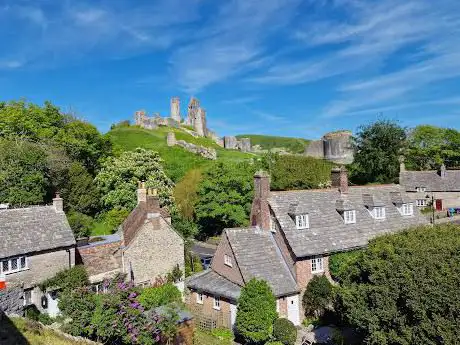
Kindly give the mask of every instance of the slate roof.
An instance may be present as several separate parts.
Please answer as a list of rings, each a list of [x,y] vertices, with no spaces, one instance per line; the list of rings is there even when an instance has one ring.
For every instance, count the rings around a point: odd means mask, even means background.
[[[189,277],[186,279],[186,283],[187,287],[199,291],[201,291],[220,296],[236,301],[239,298],[241,287],[213,271],[209,269]]]
[[[82,262],[84,265],[87,272],[90,277],[95,275],[122,270],[121,251],[117,251],[121,245],[121,235],[117,233],[112,235],[96,236],[104,239],[101,241],[89,243],[88,245],[78,247],[78,251]]]
[[[439,192],[444,191],[460,191],[460,170],[446,170],[444,178],[440,176],[437,171],[404,171],[400,172],[400,184],[404,187],[406,191],[411,191],[415,192],[417,187],[426,187],[427,191]]]
[[[39,206],[35,207],[0,210],[0,258],[8,257],[46,250],[76,245],[75,239],[64,212],[57,212],[53,206]]]
[[[276,243],[271,232],[262,230],[257,227],[252,227],[248,228],[243,228],[225,229],[231,247],[233,251],[244,281],[248,282],[251,278],[262,279],[268,282],[272,289],[275,296],[282,296],[292,294],[298,292],[296,283],[288,268]]]
[[[362,247],[366,245],[370,239],[376,236],[405,229],[417,225],[428,224],[428,220],[414,207],[414,216],[402,216],[393,202],[395,194],[389,194],[393,192],[401,192],[401,198],[407,197],[400,185],[379,185],[377,186],[370,186],[350,187],[347,194],[341,195],[338,190],[332,189],[277,192],[270,193],[269,203],[294,253],[298,257],[312,256]],[[308,210],[310,228],[298,230],[293,219],[288,215],[291,204],[298,204]],[[356,211],[356,224],[345,224],[341,214],[337,211],[337,202],[341,199],[346,199],[347,209],[351,204]],[[384,204],[386,216],[385,220],[378,220],[373,218],[365,204],[371,202],[375,204]]]

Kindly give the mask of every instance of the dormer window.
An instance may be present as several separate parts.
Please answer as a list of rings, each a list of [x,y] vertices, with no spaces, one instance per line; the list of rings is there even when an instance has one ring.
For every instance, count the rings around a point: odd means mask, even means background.
[[[422,193],[426,192],[426,187],[416,187],[416,191],[418,192],[422,192]]]
[[[404,216],[412,216],[413,214],[413,203],[403,203],[400,209],[401,214]]]
[[[303,214],[301,215],[297,215],[295,216],[296,224],[297,229],[305,229],[309,228],[309,218],[308,214]]]
[[[346,210],[348,211],[344,211],[343,215],[345,224],[352,224],[356,223],[356,211],[354,210]]]
[[[383,207],[374,207],[372,211],[372,214],[375,219],[385,219],[385,208]]]

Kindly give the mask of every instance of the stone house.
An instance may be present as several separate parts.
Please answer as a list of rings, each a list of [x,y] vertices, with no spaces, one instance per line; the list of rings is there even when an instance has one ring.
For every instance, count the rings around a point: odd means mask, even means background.
[[[42,292],[38,286],[42,282],[63,270],[75,266],[75,239],[63,209],[63,200],[57,195],[53,200],[53,206],[39,206],[23,208],[0,210],[0,274],[5,276],[7,289],[18,289],[22,291],[21,301],[13,301],[13,297],[6,300],[10,305],[19,303],[25,305],[35,304],[40,311],[55,317],[59,312],[57,305],[57,295],[55,291]]]
[[[418,207],[425,207],[429,205],[433,199],[435,208],[439,211],[451,208],[460,208],[460,170],[447,170],[444,163],[438,171],[434,170],[428,171],[407,171],[403,162],[401,165],[399,179],[401,185],[408,194],[415,202]]]
[[[211,269],[188,278],[186,284],[191,291],[187,303],[197,316],[210,320],[217,327],[232,327],[235,321],[238,298],[242,287],[251,278],[264,279],[269,283],[277,300],[277,309],[280,316],[288,318],[297,326],[301,323],[303,312],[301,304],[302,297],[308,283],[314,275],[325,275],[330,278],[328,262],[330,254],[361,248],[367,245],[369,240],[379,235],[400,231],[409,227],[428,223],[401,187],[397,185],[382,185],[349,187],[347,171],[343,168],[333,170],[331,178],[333,187],[329,189],[274,192],[270,191],[270,178],[265,172],[259,172],[254,176],[255,191],[251,214],[251,227],[225,230],[212,262]]]
[[[160,206],[156,190],[148,190],[142,184],[137,191],[138,204],[122,224],[118,232],[112,235],[100,236],[78,246],[78,259],[86,268],[95,290],[99,291],[104,288],[102,284],[104,279],[109,279],[120,273],[126,274],[128,280],[133,280],[136,285],[148,286],[155,282],[155,278],[167,276],[177,265],[183,273],[184,269],[184,240],[174,229],[171,225],[171,219],[168,211]],[[177,286],[183,289],[183,282],[179,282]]]

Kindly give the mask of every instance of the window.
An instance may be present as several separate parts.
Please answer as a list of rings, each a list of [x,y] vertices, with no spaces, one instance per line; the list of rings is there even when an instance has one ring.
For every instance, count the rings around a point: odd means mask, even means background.
[[[24,305],[27,306],[31,304],[32,304],[32,290],[24,290],[23,298],[24,300]]]
[[[230,266],[228,267],[232,267],[232,259],[229,255],[225,254],[224,257],[224,261],[225,265]]]
[[[273,218],[272,220],[271,218],[270,225],[271,232],[275,233],[276,231],[276,222]]]
[[[423,207],[427,206],[427,200],[425,199],[417,199],[416,201],[416,205],[419,207]]]
[[[311,259],[311,265],[312,273],[316,273],[323,272],[323,259],[322,257],[319,257]]]
[[[303,214],[305,215],[297,215],[296,218],[296,225],[297,229],[304,229],[309,228],[309,218],[307,214]]]
[[[383,207],[375,207],[373,210],[373,215],[375,219],[385,219],[385,208]]]
[[[1,261],[0,269],[0,273],[2,273],[7,274],[21,271],[27,269],[27,261],[25,256],[21,257],[13,258]]]
[[[354,210],[350,210],[348,211],[344,211],[344,218],[345,224],[349,224],[356,223],[356,211]]]
[[[213,308],[217,310],[220,310],[220,298],[216,296],[214,296],[213,303]]]
[[[416,191],[419,192],[426,192],[426,187],[416,187]]]
[[[408,216],[413,215],[413,204],[411,203],[403,203],[402,206],[401,211],[402,209],[402,215]]]
[[[203,295],[202,293],[198,293],[197,291],[196,296],[196,303],[199,304],[203,304]]]

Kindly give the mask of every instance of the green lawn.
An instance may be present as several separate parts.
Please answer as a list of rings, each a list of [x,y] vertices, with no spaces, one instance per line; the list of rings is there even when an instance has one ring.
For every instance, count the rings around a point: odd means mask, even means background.
[[[202,168],[212,164],[212,161],[187,151],[179,147],[168,147],[166,143],[167,133],[171,131],[175,132],[177,140],[184,140],[190,143],[207,147],[216,148],[218,160],[235,161],[240,161],[255,157],[255,155],[232,150],[226,150],[218,146],[213,140],[206,138],[195,137],[179,129],[166,127],[160,127],[154,130],[143,129],[135,126],[130,127],[122,127],[111,130],[108,134],[113,143],[115,152],[120,152],[132,150],[138,147],[154,150],[158,152],[164,161],[165,172],[174,182],[178,182],[188,171],[194,168]]]
[[[288,151],[292,153],[304,153],[306,145],[311,141],[309,140],[300,138],[284,137],[275,136],[259,135],[247,134],[237,135],[237,138],[241,138],[246,137],[251,139],[251,145],[260,145],[263,150],[269,150],[277,148],[283,148]]]

